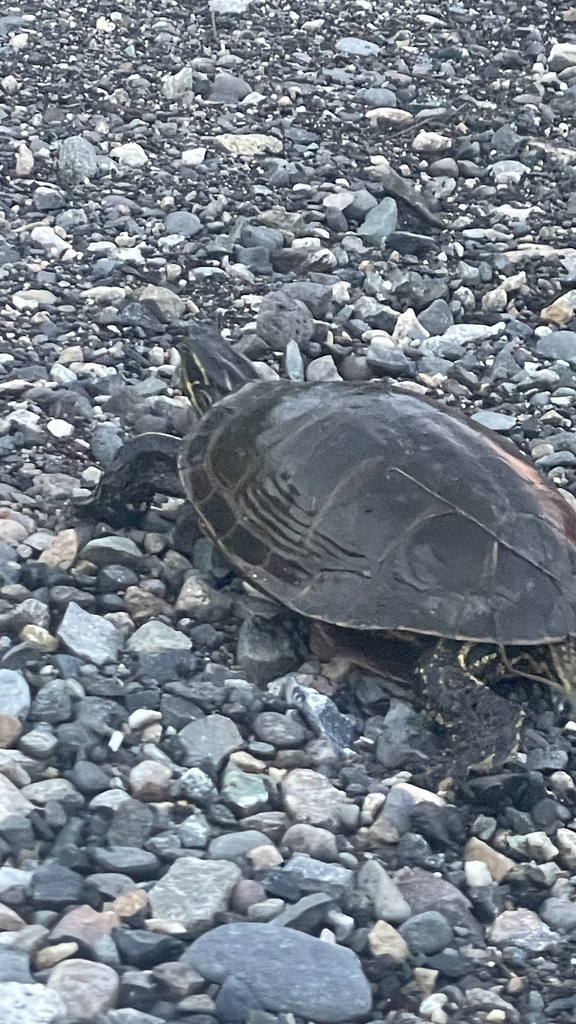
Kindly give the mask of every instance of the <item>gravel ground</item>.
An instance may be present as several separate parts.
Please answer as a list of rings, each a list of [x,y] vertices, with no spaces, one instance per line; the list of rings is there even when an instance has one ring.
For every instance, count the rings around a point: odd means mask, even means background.
[[[296,623],[246,590],[173,498],[150,512],[137,530],[81,520],[72,499],[87,496],[127,435],[150,429],[183,434],[190,412],[178,389],[176,344],[191,318],[216,324],[265,374],[312,380],[390,377],[457,407],[514,440],[568,497],[576,496],[576,9],[562,2],[357,2],[288,4],[213,0],[213,11],[200,2],[40,5],[29,0],[0,16],[0,690],[0,1020],[5,1024],[216,1024],[373,1021],[394,1024],[566,1024],[575,1020],[576,724],[542,687],[516,688],[529,714],[522,752],[500,774],[472,779],[445,797],[426,787],[425,772],[442,744],[422,712],[383,680],[357,670],[337,688],[314,666]]]

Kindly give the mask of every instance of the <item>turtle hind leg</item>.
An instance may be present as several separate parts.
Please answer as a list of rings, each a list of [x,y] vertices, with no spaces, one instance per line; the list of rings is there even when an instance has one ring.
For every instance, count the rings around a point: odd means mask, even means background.
[[[417,673],[421,681],[423,699],[434,720],[446,728],[456,779],[464,777],[471,771],[486,773],[500,768],[518,749],[524,715],[522,709],[496,694],[467,671],[462,656],[462,644],[456,641],[441,641],[419,661]]]
[[[129,439],[117,453],[109,468],[103,474],[95,490],[88,498],[75,501],[75,510],[80,518],[105,521],[114,527],[137,527],[142,523],[154,494],[159,493],[180,497],[185,497],[178,474],[177,457],[182,440],[173,436],[148,433]]]

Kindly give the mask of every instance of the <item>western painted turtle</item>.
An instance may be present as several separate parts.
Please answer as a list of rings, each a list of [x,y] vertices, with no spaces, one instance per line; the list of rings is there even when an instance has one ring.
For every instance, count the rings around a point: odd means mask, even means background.
[[[281,604],[321,624],[355,660],[385,669],[390,652],[410,667],[418,691],[454,742],[454,754],[470,768],[487,771],[501,765],[518,747],[523,710],[481,684],[479,665],[491,680],[505,675],[536,676],[571,693],[576,665],[571,638],[576,634],[576,516],[567,502],[510,443],[454,411],[407,391],[393,390],[382,380],[361,383],[258,381],[253,366],[213,332],[200,329],[180,345],[183,384],[200,417],[182,442],[162,435],[142,435],[125,446],[90,503],[96,515],[129,500],[140,506],[158,489],[168,493],[167,476],[177,448],[180,483],[203,528],[246,580]]]

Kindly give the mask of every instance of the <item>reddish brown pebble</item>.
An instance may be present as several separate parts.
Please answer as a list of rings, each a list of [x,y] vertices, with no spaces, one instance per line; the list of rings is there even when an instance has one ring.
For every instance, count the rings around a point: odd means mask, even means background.
[[[266,899],[266,891],[263,885],[256,881],[248,879],[241,879],[235,887],[231,895],[230,904],[231,909],[236,913],[245,915],[249,907]]]

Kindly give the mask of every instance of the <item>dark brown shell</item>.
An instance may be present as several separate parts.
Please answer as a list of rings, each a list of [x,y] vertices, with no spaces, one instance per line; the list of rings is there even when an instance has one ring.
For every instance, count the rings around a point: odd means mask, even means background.
[[[514,644],[533,644],[561,639],[576,632],[576,516],[568,504],[507,441],[434,403],[376,382],[355,384],[325,382],[306,385],[286,381],[251,383],[213,407],[184,442],[179,461],[183,485],[202,522],[243,576],[264,592],[305,616],[357,629],[404,630],[453,638]]]

